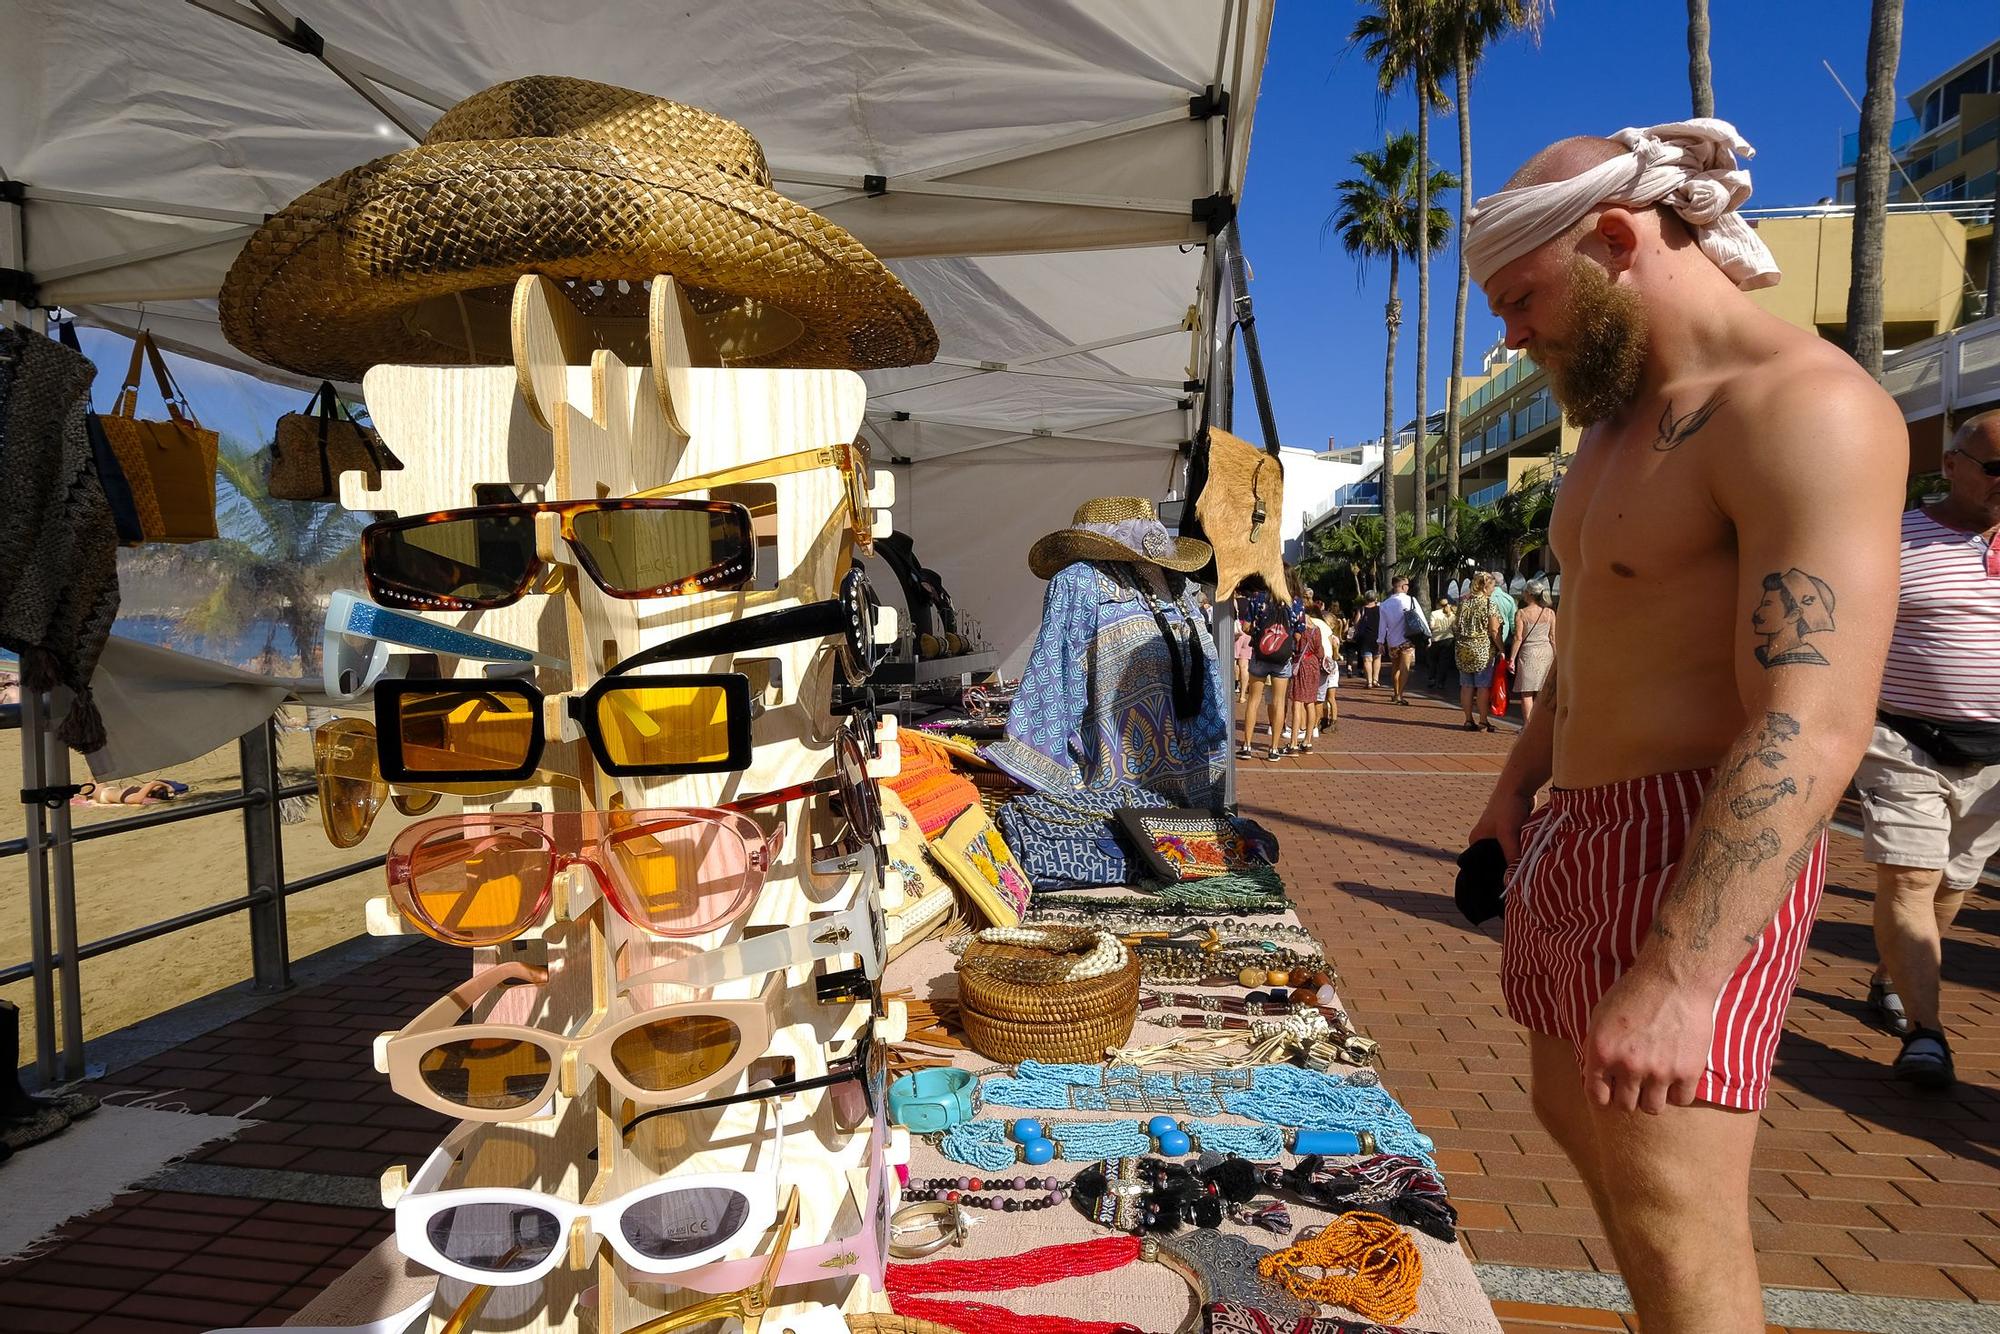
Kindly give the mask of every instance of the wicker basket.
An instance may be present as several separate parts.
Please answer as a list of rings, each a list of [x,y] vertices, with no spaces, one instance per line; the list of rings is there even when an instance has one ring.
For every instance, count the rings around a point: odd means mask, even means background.
[[[987,1059],[1012,1063],[1031,1058],[1047,1062],[1100,1062],[1107,1049],[1125,1044],[1136,1020],[1140,976],[1137,956],[1129,956],[1121,971],[1080,981],[1028,983],[994,975],[992,967],[1005,971],[1010,960],[1055,962],[1063,957],[1048,950],[975,940],[966,947],[957,971],[961,1018],[968,1046]]]

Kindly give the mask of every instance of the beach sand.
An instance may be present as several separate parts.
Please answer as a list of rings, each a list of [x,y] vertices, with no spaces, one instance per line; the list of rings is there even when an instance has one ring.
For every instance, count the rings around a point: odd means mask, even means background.
[[[85,943],[246,893],[242,813],[233,811],[78,844],[74,849],[79,939]],[[250,978],[249,915],[237,913],[86,961],[81,968],[82,1016],[87,1040]],[[295,960],[365,932],[363,903],[386,890],[378,867],[291,897],[286,903],[291,957]],[[408,818],[387,805],[365,841],[352,849],[334,848],[323,832],[316,800],[291,803],[298,821],[282,828],[284,872],[288,880],[384,853]],[[30,959],[27,858],[19,855],[0,862],[0,968]],[[233,743],[191,763],[123,782],[170,776],[191,786],[183,801],[236,792],[241,788],[237,745]],[[288,729],[280,732],[280,767],[286,784],[312,778],[311,734]],[[30,979],[0,989],[0,997],[21,1006],[22,1063],[33,1062],[34,1000]],[[76,828],[112,823],[142,809],[92,805],[69,808]],[[18,838],[25,833],[25,809],[16,801],[0,802],[0,838]],[[19,733],[0,734],[10,772],[19,773]],[[71,771],[82,782],[88,767],[74,756]],[[449,796],[435,809],[438,814],[458,808]],[[294,709],[281,716],[296,726],[304,712]]]

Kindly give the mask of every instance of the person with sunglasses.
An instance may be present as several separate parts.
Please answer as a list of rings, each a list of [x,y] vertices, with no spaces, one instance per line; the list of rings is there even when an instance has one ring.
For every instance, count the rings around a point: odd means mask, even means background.
[[[1948,493],[1903,514],[1898,607],[1873,736],[1854,780],[1862,798],[1865,854],[1877,877],[1874,924],[1879,960],[1868,991],[1872,1012],[1904,1041],[1893,1068],[1899,1077],[1924,1088],[1944,1089],[1955,1081],[1951,1050],[1942,1028],[1939,991],[1941,940],[2000,844],[2000,581],[2000,408],[1975,416],[1960,427],[1941,461]]]

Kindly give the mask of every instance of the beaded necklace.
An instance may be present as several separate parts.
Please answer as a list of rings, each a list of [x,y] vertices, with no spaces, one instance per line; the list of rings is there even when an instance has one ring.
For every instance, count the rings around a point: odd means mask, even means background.
[[[1354,1213],[1340,1216],[1324,1228],[1261,1260],[1258,1273],[1277,1283],[1294,1296],[1313,1303],[1346,1306],[1366,1318],[1381,1321],[1400,1321],[1415,1314],[1424,1265],[1412,1239],[1392,1221],[1373,1213]],[[1317,1277],[1308,1277],[1303,1271],[1312,1267],[1321,1271]]]
[[[1028,1061],[1020,1062],[1012,1076],[984,1079],[979,1094],[986,1104],[1040,1110],[1118,1108],[1145,1096],[1177,1100],[1189,1114],[1201,1116],[1232,1114],[1273,1126],[1369,1133],[1383,1152],[1412,1155],[1431,1165],[1435,1144],[1421,1133],[1394,1097],[1379,1087],[1357,1086],[1323,1072],[1286,1065],[1261,1065],[1214,1072],[1146,1073],[1134,1066]],[[978,1163],[989,1170],[1007,1165]]]
[[[1182,901],[1084,896],[1066,893],[1036,902],[1027,915],[1031,921],[1065,921],[1083,924],[1104,915],[1145,913],[1145,918],[1131,917],[1133,923],[1165,916],[1198,918],[1213,917],[1235,918],[1247,915],[1275,915],[1287,912],[1297,905],[1284,898],[1267,899],[1259,903],[1208,907]]]
[[[1059,1157],[1068,1162],[1085,1163],[1140,1156],[1150,1152],[1178,1156],[1201,1150],[1229,1154],[1257,1161],[1275,1160],[1286,1150],[1288,1137],[1279,1127],[1268,1125],[1249,1126],[1219,1122],[1189,1122],[1184,1131],[1176,1121],[1164,1116],[1148,1121],[1060,1121],[1044,1123],[1031,1117],[1010,1122],[988,1119],[972,1120],[930,1137],[946,1158],[994,1173],[1020,1162],[1043,1163]]]

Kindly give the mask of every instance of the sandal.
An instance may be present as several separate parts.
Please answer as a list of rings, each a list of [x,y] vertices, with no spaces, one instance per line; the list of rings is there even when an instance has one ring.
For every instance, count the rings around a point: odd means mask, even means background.
[[[1890,980],[1886,977],[1879,976],[1871,979],[1868,994],[1868,1004],[1883,1027],[1893,1034],[1903,1036],[1910,1032],[1910,1023],[1899,996]]]
[[[1492,722],[1489,720],[1481,723],[1479,729],[1487,733],[1494,733],[1496,729]]]
[[[1269,761],[1275,762],[1290,756],[1292,752],[1289,747],[1281,747],[1272,748],[1265,757]]]
[[[1244,745],[1235,752],[1235,758],[1242,760],[1247,760],[1255,758],[1254,752],[1250,746]]]
[[[1897,1077],[1926,1090],[1941,1091],[1951,1088],[1955,1081],[1953,1060],[1945,1034],[1937,1029],[1912,1026],[1893,1065],[1893,1071]]]
[[[1296,748],[1298,754],[1309,754],[1313,753],[1313,746],[1310,744],[1303,744]]]

